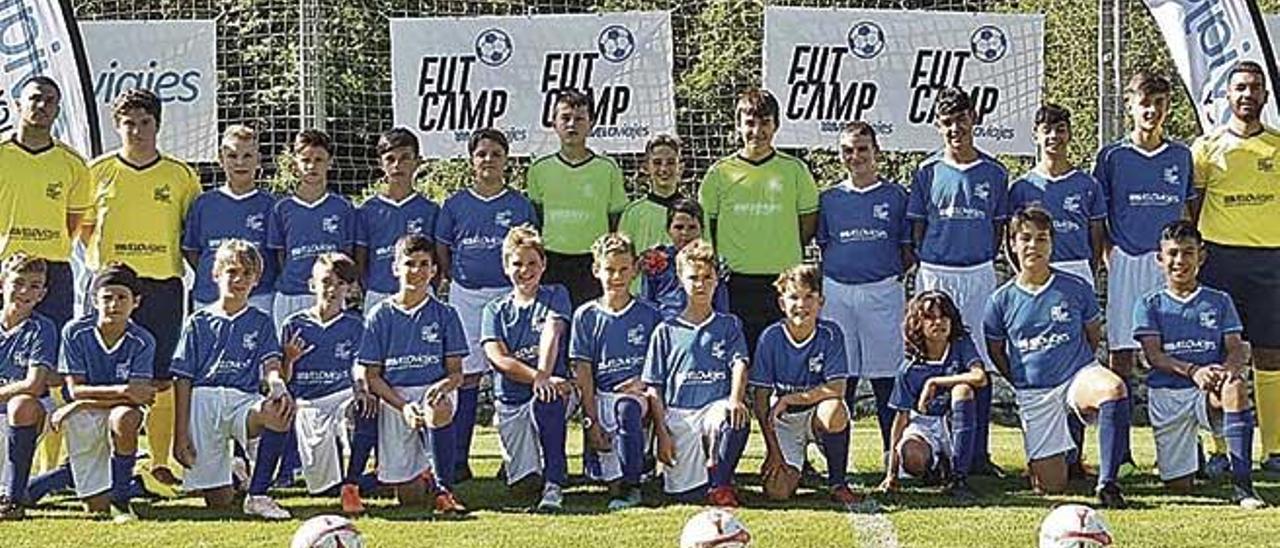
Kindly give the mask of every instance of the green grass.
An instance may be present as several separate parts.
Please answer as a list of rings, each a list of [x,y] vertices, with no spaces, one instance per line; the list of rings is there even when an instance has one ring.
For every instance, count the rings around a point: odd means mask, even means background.
[[[492,477],[499,461],[494,430],[484,428],[477,436],[473,466],[480,477],[459,487],[460,497],[475,511],[467,521],[431,522],[421,510],[395,508],[389,499],[370,500],[371,515],[356,522],[371,547],[422,546],[446,542],[453,547],[523,547],[628,546],[655,548],[675,546],[682,523],[700,508],[663,502],[654,485],[646,491],[647,507],[616,513],[605,513],[606,493],[599,487],[576,487],[568,490],[566,514],[555,516],[530,515],[524,509],[533,500],[518,500]],[[1004,480],[976,478],[972,484],[985,496],[973,507],[956,507],[935,489],[908,485],[901,494],[876,495],[902,546],[936,547],[975,546],[1020,548],[1033,545],[1038,523],[1052,505],[1064,502],[1092,503],[1091,485],[1073,485],[1074,495],[1049,498],[1034,496],[1017,474],[1023,470],[1020,432],[1000,427],[992,431],[995,459],[1016,477]],[[193,498],[137,505],[142,521],[123,526],[87,519],[73,499],[56,498],[34,511],[26,522],[0,522],[0,547],[47,547],[132,546],[156,548],[187,546],[285,546],[301,520],[268,524],[230,512],[207,511]],[[1269,546],[1280,537],[1280,509],[1246,512],[1226,504],[1227,488],[1222,485],[1201,485],[1194,496],[1168,496],[1150,468],[1154,458],[1150,429],[1134,430],[1135,455],[1145,472],[1124,482],[1133,509],[1104,513],[1120,545],[1128,547],[1212,546]],[[828,503],[824,493],[805,491],[791,503],[768,503],[761,498],[756,472],[764,454],[760,438],[754,434],[740,473],[746,507],[739,512],[760,547],[873,546],[871,537],[854,518]],[[872,423],[864,421],[857,424],[854,443],[855,482],[872,487],[881,479],[879,440]],[[337,511],[336,499],[310,498],[299,490],[285,490],[276,494],[298,519]],[[1280,478],[1259,475],[1258,489],[1268,501],[1280,502]],[[1095,462],[1096,438],[1089,441],[1090,461]],[[579,454],[579,439],[570,439],[571,454]],[[570,471],[580,469],[575,459]]]

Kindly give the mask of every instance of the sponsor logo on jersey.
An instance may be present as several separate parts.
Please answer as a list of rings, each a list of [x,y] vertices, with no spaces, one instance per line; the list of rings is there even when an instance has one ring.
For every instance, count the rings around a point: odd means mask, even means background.
[[[245,350],[251,351],[255,350],[258,344],[258,340],[259,332],[255,331],[243,335],[242,345]]]
[[[646,345],[647,341],[645,326],[642,324],[636,324],[627,331],[627,342],[633,346],[642,346]]]
[[[1167,184],[1173,186],[1181,186],[1181,180],[1178,165],[1169,165],[1164,168],[1162,176],[1162,180]]]
[[[1066,301],[1062,301],[1052,307],[1051,312],[1051,319],[1057,323],[1066,323],[1071,321],[1071,316],[1068,303]]]
[[[423,326],[420,331],[421,340],[427,343],[436,343],[440,342],[439,323],[431,323],[431,324]]]
[[[46,186],[45,193],[46,197],[52,200],[57,200],[61,199],[63,192],[63,182],[51,182]]]
[[[1198,319],[1201,326],[1207,329],[1218,329],[1218,324],[1217,313],[1213,310],[1205,310],[1199,312]]]
[[[335,234],[338,232],[340,216],[336,214],[322,218],[321,227],[324,232],[331,234]]]
[[[344,361],[352,359],[354,343],[348,340],[344,340],[335,345],[334,352],[334,359]]]
[[[1081,208],[1082,196],[1079,194],[1070,194],[1063,199],[1063,210],[1070,213],[1081,213]]]
[[[888,221],[890,217],[889,203],[884,202],[873,205],[873,217],[878,220],[884,221]]]
[[[166,203],[170,203],[172,198],[170,186],[168,184],[155,188],[153,192],[153,200],[157,202]]]
[[[817,374],[822,372],[824,365],[825,357],[824,352],[818,352],[808,358],[807,367],[809,372]]]
[[[265,224],[264,220],[265,214],[261,213],[246,215],[244,225],[246,229],[256,232],[262,232],[265,228]]]

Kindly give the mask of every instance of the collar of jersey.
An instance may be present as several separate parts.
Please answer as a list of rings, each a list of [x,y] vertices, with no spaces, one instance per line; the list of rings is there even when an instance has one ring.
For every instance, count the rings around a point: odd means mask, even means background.
[[[232,200],[241,201],[251,198],[257,195],[259,191],[259,189],[255,187],[248,192],[240,195],[238,195],[231,191],[230,186],[225,184],[218,187],[217,190],[224,195]]]
[[[926,359],[922,360],[924,364],[934,366],[941,365],[946,363],[949,357],[950,352],[954,343],[948,343],[941,358],[938,360],[930,360]]]
[[[699,329],[703,328],[710,324],[716,317],[717,313],[713,311],[702,323],[695,324],[685,319],[682,314],[675,317],[676,321],[688,327]]]
[[[945,153],[940,154],[939,162],[960,171],[967,171],[981,164],[986,160],[982,153],[975,148],[977,156],[973,161],[963,164],[955,163],[946,157]]]
[[[299,198],[296,194],[291,196],[289,198],[302,207],[310,209],[314,209],[323,204],[331,197],[332,193],[326,191],[323,196],[312,203],[308,203]]]
[[[841,186],[847,190],[859,194],[867,194],[884,186],[885,182],[883,178],[877,177],[876,181],[871,185],[864,188],[860,188],[854,185],[851,178],[847,178],[843,181]]]
[[[251,307],[247,304],[236,313],[229,315],[215,302],[206,307],[206,309],[210,315],[231,321],[234,321],[246,313]]]
[[[1161,144],[1153,150],[1147,151],[1134,142],[1131,137],[1126,137],[1126,142],[1128,147],[1144,157],[1153,158],[1168,149],[1169,143],[1167,139],[1162,139]]]
[[[98,327],[95,325],[92,330],[94,337],[97,343],[104,352],[108,354],[114,354],[123,345],[124,341],[131,336],[130,329],[132,326],[132,320],[129,320],[129,324],[126,326],[126,330],[114,346],[108,346],[105,342]]]
[[[405,198],[398,202],[395,201],[381,193],[376,194],[374,198],[393,206],[399,208],[403,207],[420,195],[415,191],[408,194]]]
[[[1074,175],[1078,171],[1078,167],[1074,166],[1056,177],[1041,171],[1037,168],[1034,168],[1030,171],[1035,174],[1044,181],[1053,183],[1060,182]]]
[[[606,307],[602,302],[598,301],[595,302],[596,308],[604,314],[614,318],[618,318],[624,316],[634,305],[637,300],[638,299],[633,296],[628,303],[620,310],[615,312]]]
[[[798,341],[794,340],[790,332],[786,327],[785,323],[780,324],[787,341],[791,344],[793,348],[800,349],[805,347],[814,340],[821,326],[816,324],[814,330],[809,336],[809,337],[802,341]]]
[[[136,165],[130,162],[124,157],[122,153],[117,153],[116,156],[117,160],[123,165],[135,171],[144,171],[160,163],[164,159],[163,155],[158,152],[156,158],[149,162],[143,165]]]
[[[32,156],[37,156],[54,149],[57,145],[57,141],[51,138],[49,145],[39,149],[32,149],[27,147],[18,141],[16,131],[8,140],[20,150]]]
[[[11,337],[20,332],[23,327],[27,322],[31,320],[31,316],[29,316],[18,323],[12,329],[6,330],[0,327],[0,335],[6,338]]]
[[[300,313],[304,319],[324,329],[327,329],[335,324],[344,317],[346,313],[345,311],[341,311],[332,318],[326,322],[317,315],[313,314],[314,308],[309,307],[300,312]]]
[[[775,149],[771,150],[769,154],[758,160],[751,160],[743,156],[741,152],[736,153],[734,157],[743,162],[755,166],[760,166],[768,162],[777,156],[777,150]]]
[[[1016,277],[1012,280],[1013,285],[1019,290],[1031,296],[1038,296],[1046,290],[1054,281],[1056,277],[1055,273],[1051,272],[1049,277],[1043,285],[1034,290],[1026,287],[1019,283]]]
[[[500,190],[500,191],[491,196],[487,197],[483,196],[474,190],[474,188],[469,187],[465,190],[476,199],[483,202],[492,202],[506,195],[510,189],[505,184]]]
[[[424,300],[420,303],[411,309],[404,308],[395,300],[396,296],[394,295],[390,297],[385,301],[389,306],[402,313],[411,316],[419,311],[434,299],[435,297],[429,293]]]
[[[556,160],[571,169],[577,169],[586,165],[596,158],[596,153],[588,148],[588,156],[581,161],[576,163],[568,161],[558,150],[556,153]]]
[[[1172,292],[1167,286],[1164,289],[1165,294],[1178,303],[1185,305],[1195,299],[1201,292],[1203,288],[1203,285],[1197,284],[1196,289],[1184,298],[1179,297]]]

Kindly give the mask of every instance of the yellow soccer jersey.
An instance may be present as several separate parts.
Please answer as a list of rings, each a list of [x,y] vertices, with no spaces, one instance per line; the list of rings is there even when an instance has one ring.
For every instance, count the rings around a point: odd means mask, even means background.
[[[67,214],[82,214],[90,207],[92,195],[88,168],[83,158],[67,145],[57,141],[42,150],[29,150],[11,138],[0,144],[0,252],[0,259],[20,251],[52,261],[67,262],[70,256],[71,242],[66,221]]]
[[[86,262],[92,270],[116,260],[128,264],[144,277],[162,279],[182,276],[183,270],[180,237],[186,212],[200,190],[197,174],[186,163],[163,154],[147,166],[132,166],[115,153],[95,159],[89,167],[94,191],[93,203],[85,218],[85,223],[96,225],[87,249]]]
[[[1269,128],[1251,137],[1242,137],[1223,127],[1197,139],[1192,147],[1195,185],[1203,199],[1199,227],[1205,240],[1224,245],[1254,247],[1280,247],[1280,134]]]
[[[818,212],[819,204],[817,186],[807,166],[799,159],[778,150],[764,159],[753,162],[736,155],[724,158],[715,163],[706,174],[699,189],[699,200],[708,219],[716,222],[715,244],[718,253],[727,263],[732,272],[753,275],[776,274],[802,261],[798,216]]]

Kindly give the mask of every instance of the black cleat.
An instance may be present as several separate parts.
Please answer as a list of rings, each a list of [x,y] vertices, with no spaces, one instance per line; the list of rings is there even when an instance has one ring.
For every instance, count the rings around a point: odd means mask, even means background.
[[[978,499],[978,495],[969,485],[965,478],[952,478],[944,489],[944,493],[950,496],[955,502],[963,504],[972,504]]]
[[[1003,479],[1007,477],[1007,473],[1000,467],[989,460],[984,462],[978,463],[971,468],[970,475],[983,476],[989,476],[999,479]]]
[[[1097,488],[1096,493],[1098,497],[1100,506],[1109,509],[1122,509],[1127,508],[1127,503],[1118,484],[1111,482]]]
[[[0,521],[17,520],[21,520],[25,518],[25,510],[22,505],[15,501],[11,500],[8,496],[0,495]]]

